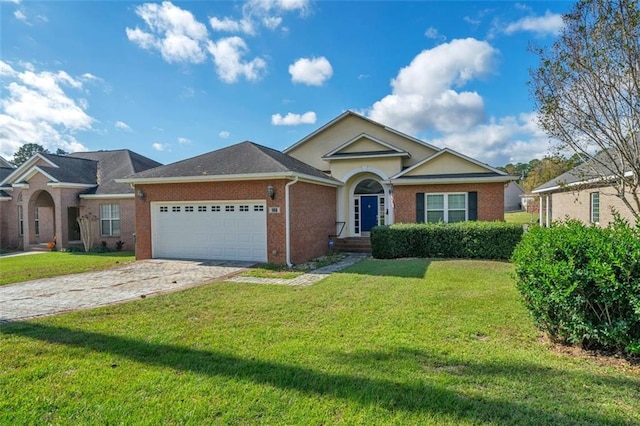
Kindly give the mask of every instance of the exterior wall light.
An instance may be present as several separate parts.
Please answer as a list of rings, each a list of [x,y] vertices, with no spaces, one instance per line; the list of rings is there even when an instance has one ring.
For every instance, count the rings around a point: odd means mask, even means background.
[[[143,193],[142,189],[137,189],[136,194],[138,199],[142,201],[144,201],[146,197],[144,191]]]
[[[268,185],[267,189],[267,193],[269,197],[269,198],[273,200],[275,197],[275,190],[273,186],[274,185]]]

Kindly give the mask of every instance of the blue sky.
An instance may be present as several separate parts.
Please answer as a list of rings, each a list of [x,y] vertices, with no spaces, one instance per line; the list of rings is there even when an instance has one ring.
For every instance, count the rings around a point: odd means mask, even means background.
[[[292,0],[251,0],[244,2],[181,2],[139,3],[117,1],[41,2],[0,0],[0,155],[9,159],[23,143],[38,143],[54,152],[58,147],[68,151],[128,148],[166,164],[246,140],[282,150],[349,109],[438,146],[446,146],[496,166],[543,156],[548,152],[548,139],[536,124],[534,106],[527,87],[529,69],[538,62],[526,49],[531,43],[550,45],[562,27],[561,14],[572,8],[573,2],[475,2],[455,1],[425,2],[352,2]]]

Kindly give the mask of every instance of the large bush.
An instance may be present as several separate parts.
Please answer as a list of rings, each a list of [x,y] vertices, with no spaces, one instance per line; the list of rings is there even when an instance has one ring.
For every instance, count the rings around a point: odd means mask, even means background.
[[[516,268],[517,286],[538,327],[557,340],[582,346],[589,349],[602,349],[640,355],[640,229],[629,225],[618,218],[612,225],[604,229],[574,221],[556,224],[550,228],[535,227],[528,232],[517,247],[512,258]]]
[[[523,232],[521,225],[498,222],[461,222],[450,224],[443,223],[431,224],[397,224],[372,228],[371,235],[372,253],[375,258],[429,257],[462,258],[509,259],[515,247],[520,240]]]

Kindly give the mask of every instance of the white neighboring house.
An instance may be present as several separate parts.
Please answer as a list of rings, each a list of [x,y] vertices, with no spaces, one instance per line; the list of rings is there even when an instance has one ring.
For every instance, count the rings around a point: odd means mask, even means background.
[[[524,194],[524,190],[514,181],[510,181],[505,187],[504,194],[504,212],[518,211],[523,210],[523,206],[521,202],[521,195]]]

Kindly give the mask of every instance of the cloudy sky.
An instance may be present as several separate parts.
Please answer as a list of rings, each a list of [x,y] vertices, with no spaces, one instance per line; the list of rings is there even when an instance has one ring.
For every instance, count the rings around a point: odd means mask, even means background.
[[[562,27],[561,15],[571,8],[572,2],[521,2],[499,1],[384,2],[284,0],[251,0],[244,2],[183,2],[135,3],[120,1],[44,2],[0,0],[0,155],[9,159],[24,143],[38,143],[54,152],[58,147],[68,151],[128,148],[165,164],[247,140],[282,150],[346,110],[353,110],[389,126],[439,146],[447,146],[496,166],[543,156],[548,152],[548,139],[535,124],[535,110],[527,86],[529,69],[538,63],[527,46],[551,44]]]

